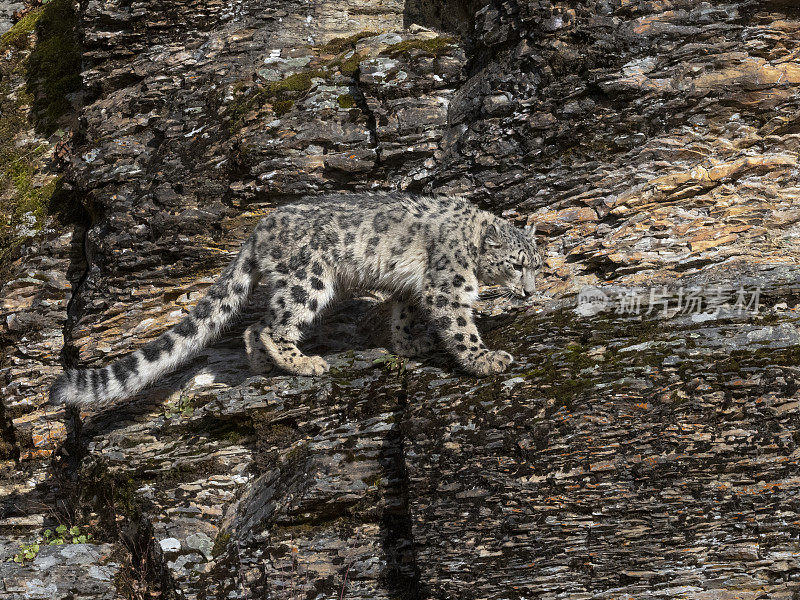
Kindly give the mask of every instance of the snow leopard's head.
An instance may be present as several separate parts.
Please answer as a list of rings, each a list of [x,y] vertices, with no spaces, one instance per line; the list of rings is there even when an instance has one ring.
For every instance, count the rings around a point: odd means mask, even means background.
[[[487,224],[482,243],[482,249],[478,267],[478,279],[486,285],[498,285],[503,286],[514,295],[525,298],[533,296],[536,292],[535,275],[542,265],[542,259],[537,249],[535,238],[535,226],[527,226],[523,229],[516,228],[510,224],[501,222],[491,222]]]

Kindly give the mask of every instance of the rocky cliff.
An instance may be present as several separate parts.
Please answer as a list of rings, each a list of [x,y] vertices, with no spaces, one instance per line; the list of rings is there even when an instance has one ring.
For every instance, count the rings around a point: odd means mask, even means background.
[[[52,0],[0,9],[0,151],[2,353],[0,589],[10,598],[747,598],[796,598],[800,592],[800,510],[798,377],[800,68],[800,10],[790,1],[432,0],[157,2]],[[180,320],[225,265],[254,222],[278,204],[326,191],[369,189],[458,193],[519,223],[535,221],[547,257],[539,301],[523,307],[486,300],[481,324],[493,346],[514,352],[518,362],[504,375],[481,381],[455,373],[443,354],[412,363],[386,353],[386,310],[376,297],[357,298],[333,312],[306,342],[335,366],[325,378],[250,375],[238,335],[259,313],[259,298],[225,338],[150,391],[99,414],[78,415],[46,406],[46,388],[64,365],[100,365],[143,344]]]

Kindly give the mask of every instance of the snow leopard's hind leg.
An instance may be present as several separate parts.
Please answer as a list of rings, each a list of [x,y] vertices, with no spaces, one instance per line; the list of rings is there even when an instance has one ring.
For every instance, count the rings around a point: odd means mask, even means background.
[[[260,338],[261,332],[265,325],[263,319],[251,325],[246,329],[243,337],[249,364],[252,372],[256,374],[266,374],[270,373],[274,370],[275,366],[270,359],[265,347]]]
[[[290,276],[283,280],[278,280],[278,285],[270,300],[267,315],[257,323],[247,328],[244,337],[250,363],[253,371],[261,373],[268,372],[271,364],[290,373],[298,375],[320,375],[328,371],[329,364],[320,356],[308,356],[302,353],[297,344],[301,337],[301,328],[311,322],[330,300],[332,296],[332,285],[321,278],[313,276],[306,280]]]
[[[393,349],[399,356],[410,357],[422,356],[430,353],[435,348],[435,338],[429,334],[427,320],[423,312],[414,302],[399,299],[392,302],[392,319],[391,338]]]

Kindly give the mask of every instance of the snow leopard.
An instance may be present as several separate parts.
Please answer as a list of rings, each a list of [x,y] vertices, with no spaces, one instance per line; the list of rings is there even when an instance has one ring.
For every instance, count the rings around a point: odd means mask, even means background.
[[[510,294],[527,299],[536,292],[535,277],[542,263],[532,228],[519,228],[460,197],[383,193],[342,193],[311,197],[275,208],[262,218],[218,279],[180,322],[143,347],[102,368],[66,370],[50,389],[50,402],[79,406],[101,406],[136,393],[188,359],[219,336],[244,306],[258,284],[267,285],[269,301],[262,319],[245,329],[244,342],[252,369],[259,374],[277,367],[288,374],[314,376],[328,372],[329,366],[321,356],[307,356],[297,347],[304,330],[326,306],[350,291],[368,289],[384,292],[392,298],[391,342],[397,355],[408,357],[423,355],[435,348],[436,336],[463,371],[476,377],[504,372],[514,359],[507,351],[488,349],[475,325],[472,309],[481,284],[504,286]],[[425,333],[432,328],[439,336]]]

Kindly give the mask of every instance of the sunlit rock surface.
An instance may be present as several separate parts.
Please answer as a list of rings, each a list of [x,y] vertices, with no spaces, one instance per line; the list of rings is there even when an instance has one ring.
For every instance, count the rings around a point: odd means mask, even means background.
[[[261,2],[80,3],[83,89],[65,136],[44,141],[82,216],[49,221],[4,259],[2,286],[2,557],[0,591],[33,599],[80,578],[82,598],[159,593],[186,598],[792,598],[799,593],[798,391],[798,125],[800,12],[790,2],[609,1],[405,2]],[[281,203],[330,190],[398,189],[460,194],[519,223],[535,221],[546,256],[539,299],[530,307],[491,298],[481,305],[488,340],[518,358],[508,373],[485,381],[465,377],[440,353],[420,363],[399,361],[385,351],[388,313],[376,298],[359,298],[328,316],[306,343],[335,366],[331,374],[317,379],[249,374],[239,334],[264,303],[259,297],[221,341],[134,401],[76,419],[44,405],[47,387],[63,364],[99,365],[131,351],[170,327],[199,299],[259,217]],[[62,546],[45,546],[35,560],[14,563],[13,556],[61,522],[92,528],[97,547],[81,568],[55,567]],[[25,78],[0,79],[17,93]]]

